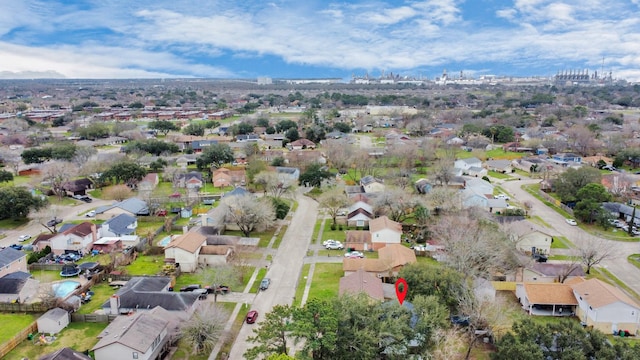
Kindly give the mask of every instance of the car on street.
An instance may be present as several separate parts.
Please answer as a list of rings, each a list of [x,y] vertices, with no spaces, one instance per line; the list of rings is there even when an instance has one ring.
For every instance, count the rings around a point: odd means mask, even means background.
[[[340,250],[344,249],[344,246],[340,243],[336,243],[334,244],[328,244],[328,245],[324,247],[329,250]]]
[[[509,196],[508,196],[504,194],[501,194],[494,196],[494,199],[505,199],[503,200],[508,201],[510,200]]]
[[[21,235],[19,237],[20,242],[21,241],[25,241],[30,239],[31,237],[31,235],[25,234]]]
[[[248,324],[252,324],[256,322],[258,316],[258,312],[256,310],[252,310],[248,312],[246,318],[246,323]]]
[[[22,250],[23,248],[23,246],[18,244],[12,244],[8,247],[10,247],[16,250]]]
[[[45,224],[50,227],[55,226],[61,223],[63,221],[60,219],[54,218],[50,220]]]
[[[269,289],[268,288],[270,284],[270,278],[263,278],[260,284],[259,289],[263,291],[267,289]]]
[[[87,217],[95,217],[96,215],[96,214],[95,210],[92,210],[88,212],[84,215]]]
[[[344,257],[349,258],[364,258],[364,254],[362,252],[358,251],[353,251],[345,253]]]
[[[577,226],[577,222],[573,219],[566,219],[566,221],[569,225],[576,226]]]

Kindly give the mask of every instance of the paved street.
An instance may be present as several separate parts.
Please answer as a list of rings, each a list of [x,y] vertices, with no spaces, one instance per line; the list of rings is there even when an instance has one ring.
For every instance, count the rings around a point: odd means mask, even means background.
[[[318,209],[317,202],[303,195],[300,188],[297,194],[298,207],[289,225],[266,276],[272,279],[269,289],[256,295],[251,308],[259,312],[259,323],[266,313],[270,312],[274,305],[283,304],[292,304],[296,289],[298,279],[302,268],[305,255],[309,246],[316,220]],[[242,359],[245,351],[253,345],[246,341],[247,337],[252,335],[252,329],[260,325],[257,324],[249,325],[245,323],[242,327],[229,354],[229,359]]]
[[[520,181],[505,181],[500,185],[520,202],[529,201],[533,204],[530,214],[538,216],[554,228],[550,231],[552,235],[561,235],[566,237],[577,246],[590,235],[579,227],[570,225],[565,222],[565,218],[552,209],[548,207],[536,198],[521,188],[522,185],[536,183],[540,180],[524,180]],[[615,241],[601,238],[601,240],[607,242],[616,249],[616,257],[602,262],[600,266],[605,268],[631,288],[638,293],[640,293],[640,270],[627,261],[627,256],[636,253],[640,253],[640,243],[636,242],[627,242]]]

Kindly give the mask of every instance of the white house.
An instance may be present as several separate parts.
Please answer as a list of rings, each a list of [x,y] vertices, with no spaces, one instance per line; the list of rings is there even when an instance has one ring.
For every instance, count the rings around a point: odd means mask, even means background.
[[[401,244],[402,226],[401,224],[390,219],[385,215],[369,221],[369,231],[371,234],[371,241],[373,250],[377,250],[389,244]]]
[[[70,322],[70,317],[68,311],[60,308],[53,308],[41,316],[37,320],[37,327],[39,333],[50,334],[56,334],[63,330]]]
[[[616,331],[625,330],[637,335],[640,321],[640,305],[620,290],[612,286],[594,278],[571,286],[578,303],[578,307],[576,314],[580,319],[584,323],[588,326],[592,326],[606,334],[610,334]]]
[[[469,169],[473,167],[478,168],[482,168],[482,161],[479,159],[475,157],[470,157],[472,158],[460,159],[455,161],[454,163],[454,167],[458,169],[461,169],[463,173],[468,173]]]
[[[382,192],[385,190],[385,186],[381,180],[369,175],[364,177],[360,179],[360,184],[364,190],[365,193],[375,193]]]
[[[90,251],[93,243],[97,238],[97,230],[96,225],[90,222],[84,222],[77,225],[73,225],[67,228],[63,226],[57,234],[49,239],[50,245],[53,253],[58,255],[63,254],[67,251],[76,251],[85,254]]]
[[[98,336],[100,339],[93,349],[96,360],[129,359],[138,359],[142,360],[155,359],[162,351],[168,340],[168,321],[152,314],[148,312],[137,312],[132,315],[122,316],[118,316],[113,322],[108,325],[102,333]]]
[[[206,243],[206,237],[198,232],[193,230],[185,234],[179,236],[172,240],[165,248],[165,261],[179,264],[182,272],[195,272],[197,268],[199,255],[201,249]]]
[[[509,232],[510,239],[515,243],[517,248],[526,253],[531,254],[535,253],[542,254],[549,254],[553,238],[552,236],[531,222],[524,220],[511,223],[509,226],[510,231]]]
[[[347,225],[350,226],[363,227],[369,224],[369,221],[374,218],[374,211],[372,206],[363,201],[359,201],[349,206],[347,213]]]

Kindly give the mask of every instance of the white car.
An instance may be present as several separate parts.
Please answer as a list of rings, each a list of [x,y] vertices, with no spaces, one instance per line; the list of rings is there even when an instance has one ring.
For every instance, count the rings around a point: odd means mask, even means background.
[[[19,238],[20,241],[25,241],[30,239],[31,237],[31,235],[25,234],[24,235],[20,235]]]
[[[499,194],[499,195],[494,196],[494,199],[504,199],[505,201],[509,201],[510,199],[507,195],[503,194]]]
[[[331,250],[340,250],[344,249],[344,247],[341,243],[337,242],[339,243],[331,243],[325,246],[326,249]]]
[[[84,215],[87,217],[95,217],[96,213],[95,210],[92,210],[88,212]]]
[[[326,240],[321,244],[326,247],[327,245],[332,244],[341,244],[341,242],[336,240],[330,239]]]
[[[362,252],[358,251],[353,251],[345,253],[344,257],[349,258],[364,258],[364,254]]]
[[[336,214],[338,216],[346,216],[348,214],[347,210],[341,209],[343,210],[339,210]]]
[[[573,219],[566,219],[566,221],[569,225],[576,226],[577,226],[577,222]]]

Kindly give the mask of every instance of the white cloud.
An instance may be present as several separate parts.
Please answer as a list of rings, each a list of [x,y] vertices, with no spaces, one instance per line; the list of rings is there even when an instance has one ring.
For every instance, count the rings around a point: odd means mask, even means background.
[[[369,21],[376,24],[387,25],[394,24],[411,18],[416,15],[416,10],[408,6],[398,7],[399,8],[386,9],[376,12],[372,12],[363,14],[363,17]]]

